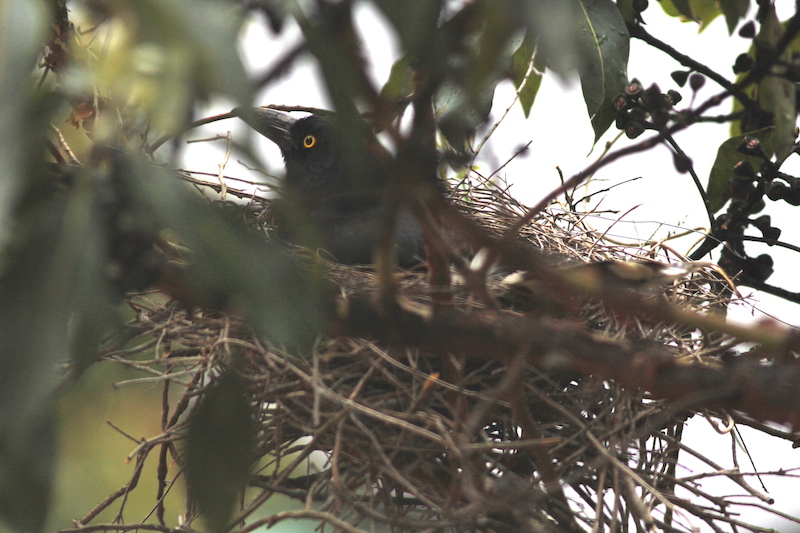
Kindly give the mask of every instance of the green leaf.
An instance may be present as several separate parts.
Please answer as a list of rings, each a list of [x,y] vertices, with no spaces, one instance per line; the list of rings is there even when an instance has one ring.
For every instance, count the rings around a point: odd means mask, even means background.
[[[396,30],[401,42],[403,50],[410,56],[410,61],[415,63],[420,60],[421,56],[432,53],[433,44],[437,31],[437,25],[442,6],[441,0],[375,0],[375,4],[386,16]]]
[[[308,265],[304,265],[277,243],[265,241],[263,235],[253,233],[239,219],[219,211],[181,185],[173,174],[142,159],[130,156],[118,161],[118,171],[127,182],[139,211],[137,218],[156,221],[159,225],[170,229],[192,250],[193,260],[187,272],[193,293],[201,296],[201,300],[222,302],[242,312],[257,332],[275,343],[300,352],[310,348],[324,325],[325,317],[321,277]]]
[[[733,33],[741,20],[747,15],[750,7],[750,0],[719,0],[720,8],[725,17],[726,22],[729,34]]]
[[[682,17],[686,20],[699,21],[693,9],[691,0],[659,0],[659,3],[665,13],[673,17]]]
[[[734,177],[733,170],[735,164],[742,160],[748,160],[755,169],[759,168],[762,162],[760,158],[745,155],[737,151],[737,149],[746,135],[738,135],[727,140],[720,145],[718,152],[710,173],[707,189],[707,193],[712,213],[720,210],[730,198],[730,191],[729,180]],[[773,128],[766,128],[757,131],[749,132],[747,136],[754,137],[759,139],[765,152],[768,157],[773,155],[774,151],[771,146],[773,137]]]
[[[580,0],[582,16],[578,22],[578,43],[583,55],[587,60],[579,70],[583,94],[595,134],[595,143],[614,121],[616,116],[611,103],[614,96],[622,91],[628,81],[627,70],[630,36],[619,12],[611,0]]]
[[[245,384],[233,368],[228,368],[210,387],[201,399],[198,405],[189,417],[185,461],[185,469],[188,492],[205,518],[212,533],[225,531],[233,513],[237,500],[244,490],[255,460],[256,432],[255,411],[247,395]]]
[[[404,55],[394,63],[391,69],[389,78],[381,89],[381,96],[384,100],[394,103],[399,102],[409,97],[413,94],[413,72],[410,66],[409,55]]]
[[[463,54],[452,54],[447,61],[447,73],[434,98],[434,106],[439,127],[450,145],[458,151],[465,152],[470,150],[469,144],[476,128],[486,122],[492,107],[495,89],[498,83],[507,78],[512,71],[514,52],[519,48],[524,36],[509,19],[486,8],[480,18],[481,25],[473,34],[459,35],[462,40]],[[449,33],[458,30],[458,26],[446,28]]]
[[[513,55],[512,80],[519,94],[519,102],[523,109],[525,117],[528,117],[541,83],[543,77],[540,73],[544,67],[536,64],[542,62],[538,56],[534,56],[534,48],[527,35]],[[534,67],[529,72],[530,66]]]
[[[148,24],[161,17],[152,28],[146,30],[150,37],[159,38],[152,33],[164,30],[177,31],[177,37],[181,38],[182,46],[189,46],[195,55],[195,75],[201,83],[204,90],[210,92],[220,92],[233,98],[242,105],[248,105],[252,98],[252,88],[237,49],[238,36],[244,21],[243,12],[232,3],[209,0],[148,0],[128,3],[137,6],[143,23]]]
[[[757,87],[758,102],[762,109],[772,114],[774,128],[773,137],[773,148],[779,164],[792,152],[795,139],[796,109],[796,100],[795,83],[779,76],[766,75]],[[754,43],[756,47],[757,57],[763,54],[769,56],[776,47],[784,32],[776,13],[773,4],[769,4]],[[780,58],[785,61],[790,61],[793,49],[790,45]],[[800,40],[796,38],[792,43],[795,47]]]
[[[55,246],[58,242],[58,205],[53,205],[38,187],[44,179],[43,140],[59,101],[55,98],[39,98],[34,91],[32,73],[52,19],[43,2],[9,0],[0,4],[0,159],[0,253],[2,260],[0,286],[0,434],[0,529],[31,533],[42,532],[48,512],[57,447],[53,395],[59,381],[58,364],[68,360],[66,303],[58,297],[68,294],[68,273],[58,271],[64,265],[56,261]],[[21,200],[26,193],[39,205],[44,205],[44,219],[22,224],[14,219],[19,215]]]

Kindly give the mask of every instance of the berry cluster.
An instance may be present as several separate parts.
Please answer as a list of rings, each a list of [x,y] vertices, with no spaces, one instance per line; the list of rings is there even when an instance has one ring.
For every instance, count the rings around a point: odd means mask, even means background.
[[[669,114],[675,104],[681,101],[682,97],[678,91],[672,90],[662,93],[657,84],[653,84],[645,90],[640,82],[634,78],[626,87],[623,93],[618,94],[614,99],[612,104],[617,115],[616,127],[624,132],[629,138],[634,139],[648,129],[662,130],[666,125],[669,119]]]

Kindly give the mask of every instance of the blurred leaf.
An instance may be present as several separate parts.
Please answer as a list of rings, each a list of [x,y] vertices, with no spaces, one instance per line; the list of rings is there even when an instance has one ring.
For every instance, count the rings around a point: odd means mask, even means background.
[[[795,83],[780,76],[766,75],[758,84],[757,92],[759,105],[766,111],[771,113],[774,127],[772,147],[777,158],[777,162],[781,163],[792,151],[795,139],[796,109],[796,98]],[[757,54],[756,62],[763,56],[770,58],[784,33],[773,4],[769,4],[754,42]],[[790,45],[780,58],[785,61],[791,60],[793,50]],[[800,39],[796,38],[792,43],[796,46]]]
[[[527,36],[514,53],[513,57],[512,76],[512,80],[519,94],[519,102],[523,109],[525,117],[528,117],[541,83],[543,77],[540,73],[544,67],[543,65],[537,65],[542,61],[538,56],[534,57],[534,49]],[[532,60],[534,61],[533,68],[527,78],[525,78]]]
[[[277,344],[301,352],[310,347],[323,327],[325,311],[322,305],[321,280],[308,265],[303,265],[278,244],[265,241],[263,235],[253,233],[239,220],[214,208],[182,186],[173,174],[142,159],[119,155],[118,170],[128,182],[141,217],[149,218],[170,229],[192,250],[193,260],[188,272],[193,294],[201,295],[205,301],[226,301],[230,307],[243,313],[257,332]]]
[[[729,180],[734,177],[733,170],[735,164],[742,160],[748,160],[755,169],[759,168],[762,162],[760,158],[745,155],[737,151],[745,135],[738,135],[727,140],[720,145],[715,161],[710,172],[707,193],[711,211],[716,213],[724,206],[731,196]],[[771,156],[774,152],[771,146],[773,137],[773,128],[766,128],[761,130],[750,132],[746,135],[759,139],[767,156]]]
[[[413,72],[410,66],[409,55],[403,55],[392,66],[389,78],[381,89],[381,97],[387,101],[394,103],[399,102],[409,97],[413,94]]]
[[[471,13],[464,19],[472,19],[475,25],[461,19],[443,28],[444,34],[461,40],[458,53],[450,54],[447,59],[446,73],[434,98],[434,106],[439,127],[450,145],[457,151],[468,152],[476,128],[487,121],[493,102],[495,89],[498,83],[510,76],[513,71],[513,56],[523,40],[523,31],[517,22],[506,17],[507,13],[491,4],[486,4],[480,13]],[[463,33],[463,26],[471,27],[474,32],[467,34]]]
[[[139,0],[135,2],[124,2],[125,7],[134,11],[140,26],[140,42],[154,42],[170,47],[186,47],[192,54],[195,79],[199,81],[201,90],[206,93],[219,92],[228,95],[244,106],[250,103],[252,95],[252,89],[237,50],[237,38],[244,20],[242,13],[234,3],[211,0]]]
[[[582,17],[578,21],[579,47],[587,59],[579,70],[583,94],[595,134],[595,143],[614,121],[616,114],[611,104],[613,97],[624,89],[628,81],[627,70],[630,37],[624,22],[614,3],[610,0],[581,0]]]
[[[20,199],[26,190],[38,186],[43,174],[42,143],[53,112],[59,102],[54,99],[41,99],[34,96],[32,72],[51,20],[44,3],[21,0],[8,0],[0,5],[0,126],[0,246],[3,260],[0,269],[0,435],[0,524],[21,532],[37,533],[43,529],[49,506],[56,449],[53,392],[58,381],[57,364],[67,360],[66,319],[62,301],[50,302],[48,290],[65,291],[65,273],[57,271],[63,264],[54,263],[58,213],[43,212],[52,218],[22,226],[11,221],[18,211]],[[14,248],[8,245],[13,234]]]
[[[442,0],[375,0],[375,4],[386,16],[396,29],[403,48],[410,56],[410,61],[414,63],[421,59],[422,54],[429,56],[434,48],[434,39],[436,38],[438,21],[442,7]]]
[[[229,367],[208,389],[189,418],[185,462],[185,469],[188,491],[207,521],[211,532],[223,532],[230,521],[237,499],[244,490],[255,459],[256,434],[255,411],[249,401],[245,385],[233,369]]]
[[[43,4],[26,0],[10,0],[0,5],[0,88],[0,160],[0,246],[4,246],[12,228],[11,217],[23,185],[27,161],[38,155],[39,144],[32,142],[35,135],[44,135],[37,129],[41,124],[27,124],[27,115],[33,106],[31,74],[38,58],[50,21]]]
[[[673,17],[683,17],[688,20],[695,21],[699,21],[693,9],[691,0],[659,0],[659,3],[665,13]]]
[[[719,0],[720,8],[725,17],[726,22],[729,34],[733,33],[741,20],[747,15],[750,7],[750,0]]]

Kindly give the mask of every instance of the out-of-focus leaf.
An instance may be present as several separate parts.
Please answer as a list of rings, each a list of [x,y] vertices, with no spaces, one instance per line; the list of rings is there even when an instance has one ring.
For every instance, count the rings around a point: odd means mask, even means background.
[[[48,14],[41,3],[24,0],[9,0],[0,5],[0,91],[0,162],[0,247],[4,245],[12,227],[11,220],[12,213],[22,187],[26,159],[34,157],[26,130],[39,125],[26,125],[26,115],[32,103],[30,78],[49,24]]]
[[[542,61],[538,56],[534,57],[534,45],[526,37],[514,53],[513,57],[512,76],[512,80],[519,94],[519,102],[523,109],[525,117],[528,117],[541,83],[543,77],[540,73],[544,65],[536,65]],[[528,75],[529,67],[533,67]],[[533,65],[530,64],[533,59]]]
[[[375,4],[380,8],[398,32],[403,48],[416,62],[423,54],[430,54],[437,31],[437,25],[442,7],[442,0],[375,0]]]
[[[201,84],[201,89],[206,92],[220,92],[230,96],[244,105],[250,103],[252,92],[251,87],[236,47],[237,37],[244,20],[242,13],[233,3],[210,0],[142,0],[135,2],[126,2],[124,6],[135,11],[141,32],[140,42],[161,43],[169,47],[180,46],[191,50],[195,77]]]
[[[729,34],[733,33],[741,20],[747,15],[750,7],[750,0],[720,0],[719,5],[722,12],[724,14]]]
[[[99,119],[94,137],[115,145],[119,114],[123,117],[128,135],[135,126],[142,131],[151,128],[161,132],[182,130],[189,119],[198,98],[207,98],[213,94],[222,94],[243,105],[250,105],[253,88],[237,51],[237,39],[243,20],[243,13],[231,2],[208,0],[141,0],[134,2],[111,2],[103,4],[98,18],[109,21],[109,36],[83,48],[74,46],[76,60],[64,77],[69,81],[66,86],[76,100],[97,93],[108,102],[103,108],[118,111],[98,114]],[[93,111],[95,97],[91,96],[91,107]]]
[[[715,161],[710,172],[707,190],[707,194],[712,212],[718,212],[731,197],[729,181],[734,176],[733,171],[734,165],[742,160],[748,160],[756,170],[763,161],[756,157],[745,155],[737,151],[745,135],[738,135],[727,140],[720,145]],[[772,141],[774,137],[773,128],[767,128],[751,132],[746,135],[760,140],[762,148],[768,157],[773,155]]]
[[[215,382],[202,398],[189,418],[186,451],[185,471],[189,493],[206,519],[211,532],[223,532],[232,515],[237,498],[243,492],[255,458],[256,430],[254,409],[249,402],[244,384],[233,369],[229,368]]]
[[[213,208],[181,186],[170,172],[140,159],[130,157],[119,161],[120,171],[124,172],[135,201],[142,211],[141,216],[149,217],[175,232],[181,241],[192,250],[193,258],[188,273],[193,292],[211,300],[223,299],[234,309],[240,310],[260,334],[277,344],[301,352],[310,347],[322,329],[325,315],[320,278],[309,267],[305,267],[278,244],[265,242],[262,236],[252,233],[241,222]]]
[[[486,121],[490,113],[497,84],[512,73],[514,52],[519,48],[524,36],[519,21],[510,19],[504,10],[490,8],[498,6],[487,4],[481,12],[470,14],[479,25],[471,34],[464,35],[462,31],[463,21],[443,27],[444,39],[461,39],[460,53],[448,57],[445,77],[434,98],[434,103],[438,125],[450,145],[458,151],[467,152],[475,129]]]
[[[766,75],[757,87],[758,101],[762,109],[772,114],[774,127],[772,147],[779,163],[783,161],[792,151],[795,138],[796,110],[796,100],[795,83],[779,76]],[[773,4],[769,4],[754,43],[756,47],[757,54],[769,55],[776,47],[784,32],[779,21]],[[789,46],[782,56],[782,60],[790,60],[792,51]],[[800,42],[796,37],[795,42]]]
[[[622,91],[628,80],[627,69],[630,36],[619,12],[611,0],[580,0],[582,15],[578,22],[579,45],[587,60],[579,70],[583,94],[595,134],[595,142],[615,120],[616,114],[611,103],[614,96]]]
[[[52,307],[47,289],[64,291],[64,273],[56,272],[61,265],[53,262],[58,227],[52,218],[40,221],[36,220],[25,226],[13,223],[12,218],[18,213],[21,195],[41,179],[44,167],[41,161],[42,144],[47,126],[58,101],[34,98],[31,74],[51,20],[44,3],[24,0],[9,0],[0,4],[0,159],[0,245],[3,260],[0,269],[0,415],[0,529],[36,533],[42,530],[48,512],[56,447],[53,392],[58,380],[57,363],[67,360],[65,312],[58,301]],[[8,245],[14,235],[13,251]]]
[[[413,92],[413,72],[410,66],[409,55],[404,55],[394,63],[391,69],[389,78],[381,89],[381,97],[389,102],[395,103],[409,97]]]
[[[660,0],[659,3],[665,13],[673,17],[683,17],[688,20],[699,21],[693,9],[691,0]]]

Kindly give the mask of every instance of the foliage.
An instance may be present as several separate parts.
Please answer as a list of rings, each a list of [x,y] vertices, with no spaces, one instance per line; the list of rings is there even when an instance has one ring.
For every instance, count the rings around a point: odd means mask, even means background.
[[[723,243],[720,262],[729,277],[799,303],[798,294],[765,283],[772,271],[772,257],[747,255],[746,240],[785,245],[767,215],[754,219],[772,200],[800,206],[800,179],[781,171],[784,160],[795,155],[796,85],[800,78],[800,14],[780,22],[770,2],[759,1],[753,29],[753,45],[733,82],[649,35],[642,18],[668,15],[700,23],[700,30],[720,14],[732,33],[748,13],[749,0],[662,0],[662,13],[646,9],[647,0],[478,0],[461,4],[432,0],[372,0],[396,31],[402,53],[383,87],[375,87],[366,74],[350,1],[285,2],[281,1],[147,0],[123,1],[8,0],[0,6],[0,95],[0,258],[0,519],[18,531],[40,532],[48,509],[56,437],[53,423],[55,397],[98,359],[99,350],[122,349],[129,340],[122,318],[124,295],[156,287],[189,308],[205,308],[244,316],[257,337],[284,353],[287,361],[302,360],[342,316],[319,260],[298,257],[235,217],[200,198],[172,169],[182,148],[177,141],[165,146],[158,139],[175,139],[192,126],[197,107],[211,98],[226,98],[235,107],[250,107],[257,87],[237,54],[237,40],[246,21],[259,13],[276,33],[295,23],[303,34],[300,46],[286,53],[258,83],[268,86],[300,56],[314,57],[336,112],[347,131],[361,132],[366,111],[375,130],[387,131],[394,144],[398,203],[419,204],[437,220],[456,219],[441,196],[436,133],[444,139],[446,158],[458,170],[472,155],[475,130],[487,124],[497,84],[511,79],[526,115],[534,102],[542,75],[578,76],[596,141],[614,124],[631,138],[653,134],[605,155],[524,216],[502,239],[491,240],[478,230],[467,231],[499,257],[513,256],[508,247],[518,230],[555,197],[578,186],[598,169],[628,154],[666,143],[675,153],[676,171],[691,173],[713,219],[706,239],[689,257],[699,261]],[[193,412],[188,457],[190,490],[215,531],[224,531],[251,464],[247,444],[254,440],[248,396],[217,375],[217,367],[205,369],[219,382]],[[630,38],[640,39],[674,57],[687,69],[677,75],[695,91],[707,79],[720,85],[720,93],[704,103],[682,108],[680,94],[629,80],[627,65]],[[734,126],[732,138],[720,147],[708,184],[704,187],[672,135],[705,119],[709,110],[730,97],[736,102],[725,120]],[[730,328],[722,321],[663,311],[661,318],[740,341],[758,342],[762,357],[786,356],[798,348],[795,333]],[[486,270],[472,271],[448,253],[429,228],[431,285],[447,285],[451,260],[484,287]],[[377,259],[378,313],[389,317],[397,301],[388,252]],[[762,419],[797,422],[798,405],[776,416],[769,401],[757,405],[720,402]],[[235,461],[213,465],[209,456],[239,447]],[[403,135],[397,124],[410,107],[414,116],[411,132]],[[216,427],[232,440],[215,440],[206,430]],[[612,379],[620,376],[600,365],[592,370]],[[344,149],[359,151],[360,133]],[[637,301],[634,307],[656,315],[657,310]],[[258,157],[243,145],[240,153],[258,163]],[[601,289],[598,296],[613,308],[614,300]],[[751,226],[761,232],[761,239],[744,235]],[[665,391],[656,380],[647,389]],[[205,477],[197,465],[210,464]]]

